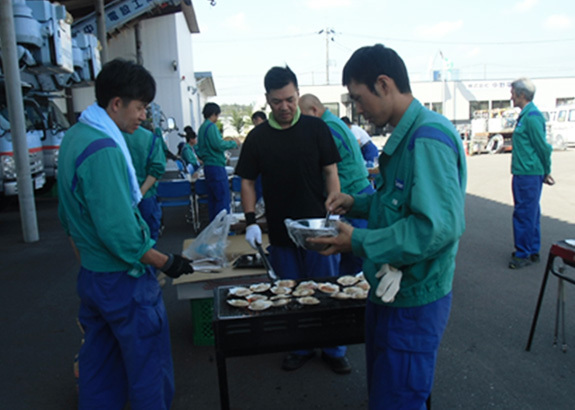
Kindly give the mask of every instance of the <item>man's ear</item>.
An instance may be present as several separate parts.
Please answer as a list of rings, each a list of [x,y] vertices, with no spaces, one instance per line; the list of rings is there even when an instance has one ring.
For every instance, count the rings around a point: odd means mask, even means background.
[[[108,106],[112,112],[118,112],[118,111],[123,105],[123,101],[121,97],[114,97],[109,101]]]
[[[380,86],[382,91],[386,94],[390,91],[390,84],[391,78],[386,75],[380,74],[376,79],[376,85]]]

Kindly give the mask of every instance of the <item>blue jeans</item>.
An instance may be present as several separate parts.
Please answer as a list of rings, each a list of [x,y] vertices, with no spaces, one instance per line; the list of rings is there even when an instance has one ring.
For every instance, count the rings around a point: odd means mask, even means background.
[[[527,258],[531,255],[539,253],[541,241],[540,236],[540,199],[544,177],[539,175],[514,175],[512,181],[512,186],[514,202],[513,225],[515,252],[515,256],[519,258]]]
[[[208,204],[209,218],[210,222],[214,219],[222,209],[225,209],[230,214],[231,195],[227,173],[225,167],[213,166],[206,165],[208,166],[204,166],[204,170],[208,195]]]
[[[452,294],[450,293],[441,299],[426,305],[408,308],[398,308],[367,302],[365,327],[366,331],[366,356],[367,380],[370,410],[426,409],[426,401],[431,394],[438,348],[450,314]]]
[[[148,273],[136,279],[125,272],[94,272],[81,267],[79,274],[77,287],[80,303],[79,320],[85,332],[85,340],[79,354],[79,406],[80,410],[91,409],[101,409],[122,410],[129,398],[132,410],[153,409],[166,410],[170,408],[174,394],[174,380],[168,320],[159,284],[154,275]]]
[[[274,270],[280,278],[297,280],[304,279],[333,277],[338,276],[340,256],[338,255],[324,256],[316,252],[298,248],[269,246],[270,260]],[[345,346],[337,346],[335,347],[324,347],[323,350],[329,357],[343,357],[347,350]],[[292,353],[302,355],[311,354],[312,350],[299,350]]]

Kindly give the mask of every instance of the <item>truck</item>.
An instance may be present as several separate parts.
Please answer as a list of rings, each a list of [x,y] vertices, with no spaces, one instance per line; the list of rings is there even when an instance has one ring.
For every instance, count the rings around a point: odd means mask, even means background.
[[[42,143],[46,136],[44,117],[37,104],[32,100],[24,99],[24,110],[26,129],[26,135],[29,157],[30,171],[33,182],[34,188],[38,190],[42,189],[46,182],[46,174],[44,168],[43,147]],[[18,191],[17,186],[17,176],[12,143],[12,138],[9,115],[4,92],[0,92],[0,196],[12,196],[17,195]]]
[[[471,121],[471,129],[468,150],[469,155],[484,153],[494,154],[504,152],[510,152],[512,149],[512,136],[516,123],[517,118],[519,114],[518,110],[511,108],[500,108],[502,109],[480,110],[473,112],[473,117]]]
[[[26,137],[29,153],[31,172],[34,188],[47,190],[56,182],[59,147],[65,132],[70,125],[54,100],[63,97],[63,90],[69,87],[92,84],[101,67],[98,42],[94,35],[82,33],[71,36],[70,17],[63,6],[46,1],[34,1],[12,0],[13,4],[16,33],[26,128]],[[3,74],[0,69],[0,197],[17,195],[16,171]]]

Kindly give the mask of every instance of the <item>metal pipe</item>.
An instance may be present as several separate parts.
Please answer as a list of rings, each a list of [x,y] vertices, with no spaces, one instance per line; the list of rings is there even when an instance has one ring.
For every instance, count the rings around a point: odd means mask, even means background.
[[[100,56],[102,64],[105,64],[108,60],[107,34],[105,12],[104,0],[95,0],[95,4],[97,25],[97,29],[98,39],[100,43],[101,47]]]
[[[17,48],[13,12],[12,0],[1,0],[0,5],[0,41],[3,57],[2,62],[6,80],[5,83],[7,102],[9,114],[17,176],[18,195],[24,241],[28,243],[39,241],[39,236],[31,175],[27,142],[20,74],[18,65]]]
[[[139,21],[138,23],[136,23],[134,31],[135,35],[136,55],[136,62],[141,65],[143,65],[144,64],[143,59],[141,45],[141,25]]]

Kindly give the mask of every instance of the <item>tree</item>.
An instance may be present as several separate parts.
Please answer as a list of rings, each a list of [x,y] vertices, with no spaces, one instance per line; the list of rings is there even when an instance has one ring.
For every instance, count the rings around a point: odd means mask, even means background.
[[[249,116],[246,120],[246,117],[244,113],[239,110],[232,110],[231,113],[231,124],[235,129],[237,131],[238,135],[241,135],[243,130],[244,126],[248,125]]]

